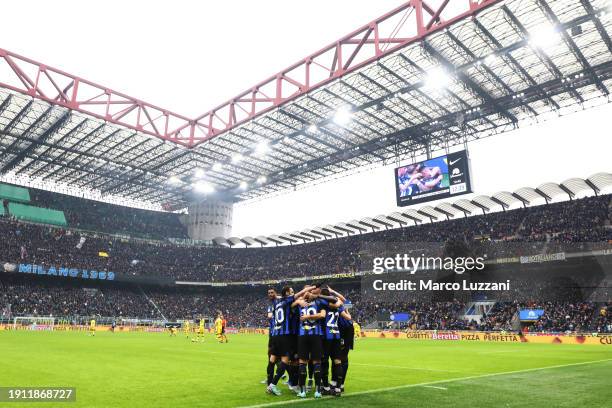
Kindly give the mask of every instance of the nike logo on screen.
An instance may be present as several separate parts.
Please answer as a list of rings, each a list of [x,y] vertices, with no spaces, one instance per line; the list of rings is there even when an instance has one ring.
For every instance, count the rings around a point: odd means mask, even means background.
[[[460,158],[457,159],[453,161],[449,161],[450,166],[451,165],[453,165],[462,159]]]

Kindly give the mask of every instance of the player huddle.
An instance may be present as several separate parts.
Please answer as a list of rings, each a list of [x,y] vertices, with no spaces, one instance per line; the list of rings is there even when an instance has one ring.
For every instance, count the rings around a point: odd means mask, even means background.
[[[268,311],[268,318],[270,322],[268,351],[269,359],[267,367],[267,393],[280,396],[281,392],[277,386],[279,381],[287,372],[288,376],[287,386],[301,398],[305,398],[310,387],[306,386],[307,377],[314,378],[314,397],[319,398],[323,395],[340,396],[344,389],[344,382],[348,368],[348,353],[353,348],[354,330],[351,314],[343,307],[346,299],[328,286],[315,285],[305,287],[296,294],[291,287],[285,286],[279,295],[273,288],[268,289],[268,298],[271,302]]]

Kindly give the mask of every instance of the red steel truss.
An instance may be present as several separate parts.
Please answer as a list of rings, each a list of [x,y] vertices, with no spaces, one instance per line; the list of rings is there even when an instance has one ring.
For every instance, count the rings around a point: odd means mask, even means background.
[[[453,7],[461,7],[457,10],[448,11],[450,0],[411,0],[377,19],[363,26],[333,43],[272,76],[195,119],[191,119],[159,107],[5,50],[0,49],[0,86],[119,125],[188,147],[193,147],[246,122],[310,91],[371,63],[452,24],[457,21],[474,15],[485,8],[503,0],[453,0]]]

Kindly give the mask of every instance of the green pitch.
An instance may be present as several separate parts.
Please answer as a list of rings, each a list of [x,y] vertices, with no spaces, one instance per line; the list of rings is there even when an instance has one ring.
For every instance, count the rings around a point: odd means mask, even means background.
[[[231,335],[229,344],[219,344],[208,334],[204,343],[192,343],[181,334],[172,338],[165,334],[116,333],[98,332],[94,338],[82,333],[58,332],[18,332],[2,331],[0,335],[0,386],[71,386],[77,388],[77,402],[53,405],[72,407],[228,407],[275,404],[295,406],[348,407],[372,406],[439,407],[609,407],[612,400],[612,348],[588,346],[496,343],[455,343],[451,341],[410,341],[398,339],[360,339],[351,355],[345,395],[338,399],[313,400],[299,401],[282,384],[283,396],[275,397],[265,394],[261,381],[265,376],[267,337],[260,335]],[[10,404],[12,405],[40,407],[54,404]]]

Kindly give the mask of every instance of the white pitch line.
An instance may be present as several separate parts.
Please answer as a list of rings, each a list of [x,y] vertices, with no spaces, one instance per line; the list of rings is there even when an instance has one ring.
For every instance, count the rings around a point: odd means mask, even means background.
[[[396,369],[402,369],[422,371],[441,372],[451,373],[456,372],[460,372],[458,371],[445,370],[437,369],[433,369],[417,367],[404,366],[390,365],[370,364],[360,363],[355,363],[351,362],[350,365],[355,365],[369,367],[391,368]]]
[[[494,373],[471,376],[413,384],[409,384],[397,386],[361,391],[347,394],[342,396],[342,398],[346,398],[354,396],[364,395],[410,388],[429,386],[448,383],[472,380],[491,377],[516,374],[568,367],[585,365],[612,361],[612,357],[611,359],[604,359],[585,362],[573,363],[528,369]],[[295,399],[293,400],[287,400],[240,407],[241,408],[259,408],[312,401],[312,399]],[[333,397],[324,397],[327,398],[335,398]]]
[[[423,387],[428,388],[432,388],[434,389],[445,390],[445,391],[449,388],[444,387],[429,385],[424,385]]]
[[[477,353],[483,355],[491,354],[508,353],[512,353],[521,352],[524,350],[502,350],[498,351],[493,351],[483,352]]]

